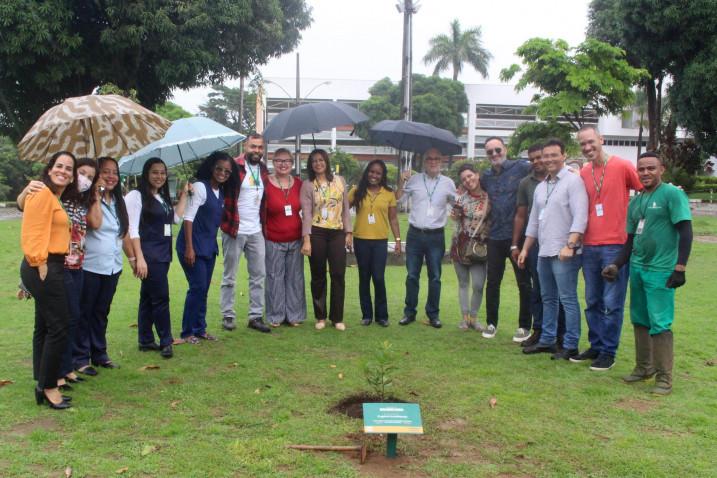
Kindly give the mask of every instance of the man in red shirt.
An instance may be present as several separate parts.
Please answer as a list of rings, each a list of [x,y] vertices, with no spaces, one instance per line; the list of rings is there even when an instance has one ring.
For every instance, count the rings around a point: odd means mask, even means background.
[[[589,332],[590,348],[570,360],[574,362],[591,361],[591,371],[607,371],[614,365],[622,327],[625,299],[629,273],[627,264],[621,268],[614,282],[608,282],[601,275],[602,269],[615,261],[627,239],[626,220],[631,189],[638,191],[642,189],[635,167],[630,161],[616,156],[609,156],[602,150],[603,138],[595,126],[585,126],[578,133],[578,140],[583,154],[587,161],[580,173],[589,196],[589,215],[587,228],[583,240],[583,273],[585,281],[586,316]]]

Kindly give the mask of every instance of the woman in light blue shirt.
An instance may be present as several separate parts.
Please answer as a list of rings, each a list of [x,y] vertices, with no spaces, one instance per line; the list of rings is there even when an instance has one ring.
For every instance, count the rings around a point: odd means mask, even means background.
[[[88,229],[85,242],[84,279],[81,302],[81,318],[76,335],[76,346],[73,356],[76,369],[80,372],[92,376],[98,374],[92,365],[108,368],[118,368],[107,353],[106,332],[110,307],[122,269],[122,252],[123,246],[133,270],[135,266],[131,244],[127,238],[128,224],[128,215],[121,191],[118,164],[113,158],[103,157],[98,159],[98,168],[99,174],[98,185],[101,195],[102,221],[94,228]]]

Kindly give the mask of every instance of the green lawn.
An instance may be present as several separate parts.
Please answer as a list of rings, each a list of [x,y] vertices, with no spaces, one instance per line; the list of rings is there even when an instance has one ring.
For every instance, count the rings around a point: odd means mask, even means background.
[[[60,477],[71,466],[73,477],[209,477],[310,477],[397,476],[440,477],[510,477],[585,476],[604,477],[715,476],[715,444],[717,440],[717,396],[715,370],[705,362],[716,357],[714,306],[717,245],[699,243],[694,246],[686,287],[679,290],[675,334],[675,382],[672,396],[655,399],[647,393],[649,384],[624,385],[619,378],[631,370],[633,351],[630,325],[626,324],[616,367],[605,374],[590,372],[586,366],[550,361],[547,356],[524,356],[510,340],[516,326],[516,287],[508,275],[502,294],[501,325],[495,340],[484,340],[475,332],[459,332],[456,281],[451,267],[444,267],[441,331],[419,324],[399,328],[404,290],[404,269],[388,268],[391,327],[359,327],[356,269],[347,271],[346,332],[314,330],[312,322],[298,328],[281,328],[266,336],[242,327],[231,333],[219,331],[218,290],[221,268],[217,267],[209,300],[209,331],[219,334],[219,342],[180,346],[172,360],[136,351],[137,280],[124,273],[112,309],[108,334],[111,357],[122,366],[77,386],[73,394],[75,407],[66,413],[34,405],[30,362],[33,303],[15,300],[19,258],[19,221],[0,222],[0,338],[0,379],[15,382],[0,388],[0,477]],[[368,390],[361,372],[362,361],[385,340],[391,341],[399,354],[394,395],[421,404],[426,435],[399,438],[399,458],[391,463],[381,457],[383,445],[379,438],[368,439],[371,455],[363,467],[354,456],[286,450],[288,444],[353,444],[363,439],[359,421],[326,412],[336,401],[350,394]],[[178,332],[186,283],[176,260],[171,269],[173,331]],[[241,275],[238,311],[247,311],[246,270]],[[698,228],[715,227],[715,221],[705,221]],[[160,365],[158,370],[142,370],[145,365]],[[493,396],[498,402],[493,409],[488,403]]]

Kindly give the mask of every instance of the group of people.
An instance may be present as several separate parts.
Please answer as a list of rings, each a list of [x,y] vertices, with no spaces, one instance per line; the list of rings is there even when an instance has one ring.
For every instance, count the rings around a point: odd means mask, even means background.
[[[457,276],[462,330],[476,329],[488,340],[497,334],[501,287],[506,259],[510,260],[519,290],[518,328],[513,337],[526,354],[549,352],[554,359],[591,363],[592,371],[612,368],[619,343],[628,278],[631,285],[631,317],[635,332],[637,365],[625,381],[634,382],[656,376],[656,394],[671,391],[674,289],[684,284],[691,241],[690,211],[684,192],[660,181],[664,168],[656,153],[643,153],[635,168],[629,161],[604,154],[599,130],[588,126],[577,133],[586,164],[579,172],[567,168],[564,144],[557,139],[529,148],[529,161],[507,159],[507,149],[501,137],[489,138],[484,145],[492,167],[481,175],[470,162],[459,169],[460,185],[440,173],[444,155],[434,147],[423,153],[423,172],[402,174],[396,191],[388,186],[386,165],[380,159],[369,162],[354,188],[332,170],[328,153],[318,148],[309,154],[306,181],[292,174],[292,154],[282,147],[273,153],[271,173],[264,162],[264,139],[259,133],[248,136],[242,155],[235,159],[223,151],[210,154],[198,167],[195,183],[184,185],[174,206],[169,193],[166,165],[158,157],[145,162],[138,188],[122,197],[117,162],[113,158],[79,159],[64,151],[50,157],[39,181],[32,181],[17,199],[23,213],[21,243],[24,256],[21,267],[22,284],[35,300],[33,363],[37,402],[59,410],[71,407],[71,398],[61,392],[99,371],[94,367],[116,368],[107,351],[106,332],[109,312],[123,263],[123,252],[141,285],[138,309],[138,349],[173,357],[173,345],[216,340],[207,330],[207,296],[219,249],[217,234],[221,230],[223,269],[220,298],[223,329],[236,330],[236,278],[242,254],[247,264],[249,292],[248,327],[267,334],[280,325],[298,326],[307,319],[303,255],[309,258],[315,329],[325,329],[328,320],[336,330],[345,331],[344,312],[346,253],[354,250],[358,267],[361,325],[390,325],[384,275],[389,251],[389,230],[395,239],[393,251],[406,257],[405,305],[400,326],[416,321],[421,267],[427,264],[428,292],[425,310],[430,325],[440,329],[441,264],[446,251],[444,229],[450,217],[456,224],[449,252]],[[173,224],[179,223],[175,252],[188,282],[180,338],[172,336],[168,271],[172,260]],[[576,278],[583,267],[589,349],[578,352],[581,317]],[[411,200],[405,248],[401,240],[396,207]],[[477,318],[486,284],[486,326]],[[639,193],[630,202],[630,189]]]

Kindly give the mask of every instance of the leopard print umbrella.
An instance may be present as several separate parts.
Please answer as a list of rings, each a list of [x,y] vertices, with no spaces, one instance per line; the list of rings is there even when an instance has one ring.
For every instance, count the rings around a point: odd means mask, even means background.
[[[94,158],[108,156],[116,158],[133,153],[146,145],[163,137],[171,123],[162,117],[124,97],[117,95],[90,95],[71,98],[45,112],[26,134],[18,145],[19,155],[22,160],[46,162],[53,153],[60,151],[69,151],[77,156]]]

